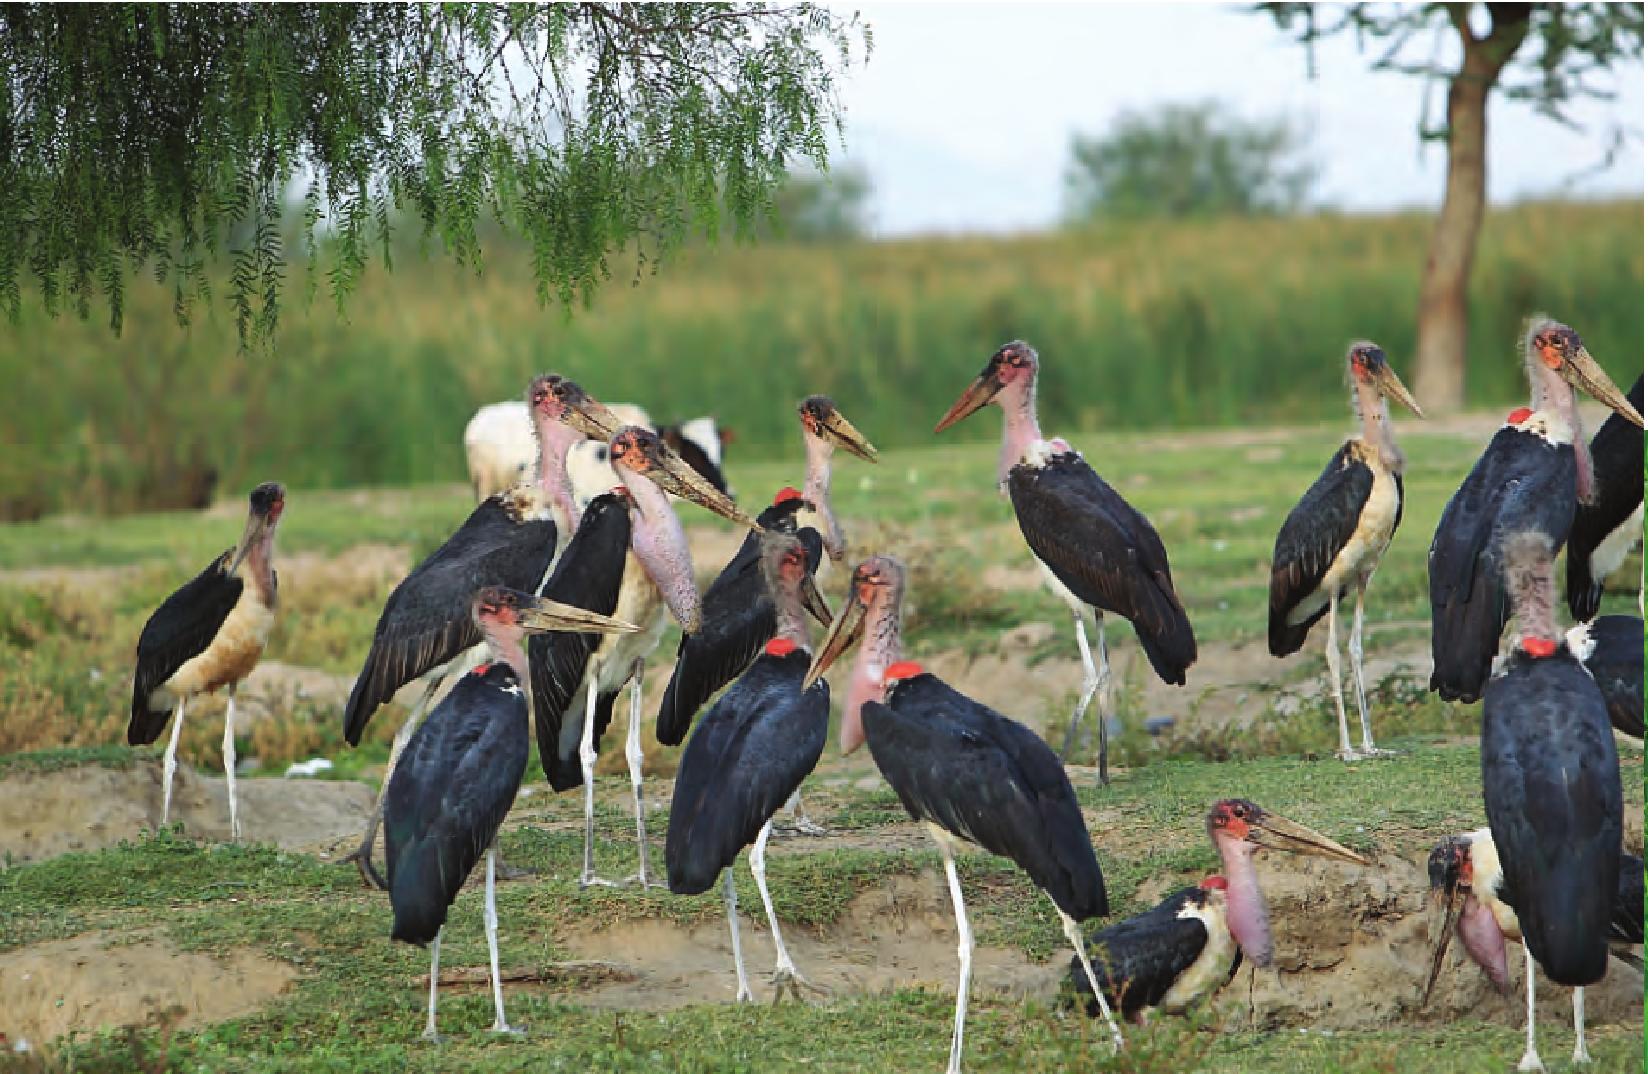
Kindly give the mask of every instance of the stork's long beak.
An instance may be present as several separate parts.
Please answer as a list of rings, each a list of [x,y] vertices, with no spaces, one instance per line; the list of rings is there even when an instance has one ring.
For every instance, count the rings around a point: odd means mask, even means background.
[[[1365,865],[1371,864],[1366,858],[1313,829],[1266,811],[1263,816],[1251,822],[1249,840],[1261,846],[1284,851],[1333,858]]]
[[[832,411],[818,423],[820,432],[825,438],[857,457],[871,463],[878,463],[878,451],[839,411]]]
[[[994,374],[994,366],[987,366],[985,370],[966,390],[935,427],[934,432],[941,432],[982,408],[993,400],[1001,389],[1001,384]]]
[[[831,625],[833,616],[825,599],[817,586],[814,576],[809,573],[803,576],[800,587],[800,595],[804,608],[822,625],[827,627]]]
[[[1581,346],[1575,355],[1563,362],[1560,368],[1563,377],[1640,428],[1644,426],[1644,419],[1585,348]]]
[[[562,398],[566,408],[565,423],[590,438],[605,443],[623,427],[623,423],[613,411],[580,389],[564,391]]]
[[[832,624],[823,642],[816,653],[803,683],[803,690],[811,687],[827,670],[839,656],[853,645],[862,633],[865,623],[867,608],[854,587],[841,611]]]
[[[1395,399],[1421,418],[1425,416],[1420,406],[1388,363],[1381,365],[1377,380],[1379,390],[1388,397]]]
[[[1432,905],[1442,911],[1441,926],[1441,935],[1437,938],[1424,992],[1420,1003],[1421,1009],[1427,1004],[1443,966],[1450,941],[1455,930],[1460,908],[1465,897],[1458,885],[1451,885],[1446,889],[1439,887],[1431,889]]]
[[[537,597],[529,604],[523,604],[518,616],[521,627],[528,633],[565,632],[576,633],[617,634],[638,632],[638,626],[572,605]]]
[[[756,520],[738,508],[736,504],[689,465],[675,452],[659,441],[657,465],[646,469],[646,475],[667,492],[691,501],[712,512],[758,532],[762,528]]]

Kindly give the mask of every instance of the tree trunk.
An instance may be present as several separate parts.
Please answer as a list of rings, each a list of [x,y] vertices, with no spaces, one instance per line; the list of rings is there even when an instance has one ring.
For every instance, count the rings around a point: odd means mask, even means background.
[[[1421,286],[1418,319],[1415,393],[1427,411],[1443,413],[1458,409],[1463,404],[1467,354],[1468,287],[1485,206],[1486,168],[1487,101],[1501,70],[1526,34],[1526,17],[1501,21],[1497,12],[1493,32],[1478,40],[1471,32],[1460,9],[1470,5],[1451,5],[1465,51],[1461,67],[1450,83],[1448,98],[1448,167],[1445,194],[1432,236]],[[1524,5],[1489,5],[1500,8],[1516,8]]]

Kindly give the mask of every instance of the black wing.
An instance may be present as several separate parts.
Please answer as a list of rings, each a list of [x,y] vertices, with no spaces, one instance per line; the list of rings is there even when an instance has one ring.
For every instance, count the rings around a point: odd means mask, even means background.
[[[1327,605],[1300,623],[1290,625],[1288,618],[1298,604],[1316,592],[1336,557],[1352,539],[1373,487],[1374,475],[1366,463],[1350,453],[1348,443],[1339,450],[1286,519],[1276,539],[1272,562],[1269,603],[1269,650],[1280,658],[1300,649],[1314,623],[1325,613]]]
[[[1199,887],[1179,890],[1147,912],[1092,934],[1087,941],[1087,952],[1097,980],[1113,1010],[1129,1020],[1142,1011],[1159,1005],[1174,983],[1200,956],[1208,940],[1206,926],[1196,917],[1179,917],[1185,905],[1204,896]],[[1070,961],[1070,980],[1081,1003],[1091,1017],[1100,1013],[1079,960],[1073,956]]]
[[[392,775],[385,800],[384,825],[391,903],[395,917],[392,938],[423,945],[436,937],[451,904],[477,861],[492,843],[519,789],[529,753],[525,697],[514,671],[500,661],[464,676],[413,735]]]
[[[500,493],[481,502],[453,535],[404,579],[389,596],[376,628],[373,643],[344,711],[345,740],[356,746],[372,714],[407,683],[448,662],[483,639],[472,618],[471,603],[477,589],[494,585],[535,592],[554,555],[557,535],[553,520],[516,522],[510,515]]]
[[[1595,618],[1601,603],[1604,579],[1595,576],[1590,559],[1595,550],[1614,530],[1626,523],[1643,501],[1644,469],[1644,431],[1618,414],[1610,414],[1590,443],[1596,487],[1596,503],[1578,505],[1569,540],[1566,568],[1566,590],[1570,611],[1577,622]],[[1639,376],[1627,396],[1640,414],[1643,406],[1643,378]]]
[[[709,698],[747,669],[776,631],[776,612],[762,573],[758,533],[752,531],[705,593],[702,605],[702,629],[696,634],[683,636],[679,645],[675,667],[660,703],[655,727],[659,743],[676,746],[684,739],[697,712]],[[793,515],[803,502],[794,499],[764,510],[757,520],[764,529],[794,531]],[[809,527],[799,534],[807,549],[809,573],[816,570],[823,553],[821,536]]]
[[[138,640],[137,661],[128,734],[128,744],[139,745],[154,742],[166,725],[171,711],[152,712],[149,707],[150,694],[174,675],[183,664],[206,650],[243,593],[244,581],[226,571],[233,553],[232,549],[222,554],[199,574],[167,598],[146,622]]]
[[[585,714],[575,703],[591,657],[603,640],[602,635],[553,632],[529,637],[527,647],[531,681],[533,719],[542,767],[553,789],[563,791],[583,784],[578,749]],[[630,541],[630,522],[627,505],[610,493],[595,497],[584,510],[578,527],[544,589],[545,597],[609,616],[616,610]]]
[[[1506,427],[1500,429],[1442,513],[1429,553],[1429,577],[1432,612],[1433,675],[1429,686],[1445,699],[1472,702],[1480,696],[1499,646],[1500,633],[1511,612],[1502,579],[1501,543],[1508,534],[1529,530],[1541,530],[1551,539],[1553,555],[1567,537],[1575,506],[1575,475],[1572,445],[1555,445],[1533,434]]]
[[[803,694],[800,688],[809,664],[808,652],[798,649],[783,657],[761,656],[703,718],[683,753],[676,779],[666,843],[666,858],[671,892],[695,895],[708,889],[813,770],[827,742],[830,703],[828,685],[821,680]]]
[[[1485,808],[1504,872],[1507,902],[1515,906],[1528,948],[1552,980],[1568,986],[1588,985],[1603,977],[1608,955],[1608,940],[1618,884],[1622,826],[1622,795],[1618,758],[1603,701],[1588,673],[1563,649],[1555,656],[1537,660],[1513,653],[1504,673],[1491,679],[1484,696],[1481,752]]]
[[[885,704],[869,702],[861,710],[866,738],[876,764],[909,813],[1017,863],[1067,913],[1079,921],[1109,913],[1104,881],[1076,798],[1062,764],[1044,741],[1024,726],[965,696],[930,674],[922,674],[894,685]]]
[[[1644,942],[1644,864],[1641,858],[1622,852],[1620,858],[1620,873],[1610,930],[1611,939],[1621,943],[1640,944]]]
[[[1616,730],[1639,739],[1644,738],[1644,621],[1636,616],[1612,615],[1597,617],[1586,626],[1594,647],[1590,656],[1585,662],[1604,698],[1612,724]]]
[[[1164,682],[1183,685],[1186,670],[1197,658],[1193,631],[1173,588],[1167,554],[1152,524],[1108,485],[1076,452],[1057,454],[1043,466],[1018,465],[1011,470],[1007,485],[1022,533],[1033,552],[1077,598],[1100,609],[1123,616],[1131,622],[1152,665]]]

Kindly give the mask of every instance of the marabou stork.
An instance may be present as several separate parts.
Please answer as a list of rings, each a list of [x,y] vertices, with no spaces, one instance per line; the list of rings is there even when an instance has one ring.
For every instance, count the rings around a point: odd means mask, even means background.
[[[808,689],[838,656],[862,636],[863,640],[853,668],[843,718],[843,739],[855,744],[866,740],[878,768],[913,819],[924,822],[941,853],[958,927],[960,971],[949,1073],[960,1072],[973,942],[954,857],[963,840],[1015,861],[1050,898],[1091,983],[1094,979],[1076,922],[1109,913],[1104,882],[1074,791],[1059,759],[1038,734],[962,694],[913,662],[901,660],[900,619],[906,569],[892,557],[874,556],[856,567],[848,595],[802,684]],[[1118,1050],[1122,1036],[1101,996],[1099,1002]]]
[[[603,632],[634,631],[634,627],[601,615],[501,587],[488,587],[473,596],[473,618],[496,662],[480,664],[461,679],[410,738],[403,758],[389,778],[384,810],[390,899],[394,917],[391,939],[432,947],[428,1017],[423,1037],[435,1041],[440,939],[450,907],[482,852],[487,855],[485,921],[496,1015],[493,1032],[516,1032],[505,1019],[499,974],[495,893],[496,860],[495,837],[518,791],[528,758],[527,703],[522,687],[528,671],[522,640],[524,634],[551,631]]]
[[[1532,407],[1514,410],[1442,513],[1429,553],[1433,670],[1430,687],[1447,700],[1476,701],[1488,678],[1510,608],[1504,597],[1502,576],[1503,543],[1508,534],[1530,530],[1543,531],[1555,551],[1568,538],[1577,503],[1593,499],[1594,481],[1589,453],[1581,439],[1574,385],[1579,386],[1640,428],[1643,419],[1592,358],[1574,329],[1547,319],[1535,319],[1526,336],[1525,357],[1532,389]]]
[[[804,981],[785,947],[766,881],[765,854],[774,816],[816,766],[827,740],[830,705],[829,685],[819,681],[802,690],[811,657],[806,614],[828,618],[812,579],[809,549],[794,533],[768,532],[759,541],[760,571],[775,610],[776,626],[761,653],[702,719],[683,753],[677,774],[665,848],[670,891],[679,894],[702,894],[722,875],[736,970],[738,1001],[753,1000],[741,957],[732,867],[741,849],[750,846],[749,863],[769,921],[776,950],[775,982],[778,997],[788,988],[799,998]]]
[[[1468,955],[1502,993],[1509,987],[1506,941],[1524,942],[1517,896],[1507,882],[1490,829],[1486,828],[1445,838],[1433,850],[1428,861],[1431,897],[1442,918],[1422,1002],[1428,1001],[1444,963],[1449,942],[1456,931]],[[1610,896],[1612,903],[1606,934],[1611,945],[1627,946],[1643,943],[1644,868],[1642,859],[1621,851],[1617,880]],[[1524,943],[1527,1003],[1526,1048],[1518,1070],[1544,1070],[1535,1045],[1535,991],[1534,956]],[[1584,1038],[1584,987],[1573,988],[1576,1041],[1573,1058],[1576,1063],[1590,1062]],[[1640,960],[1616,947],[1615,955],[1641,969]]]
[[[1566,584],[1568,605],[1575,622],[1591,621],[1599,611],[1604,581],[1619,568],[1628,554],[1643,538],[1644,431],[1617,414],[1610,414],[1589,444],[1596,485],[1596,501],[1578,504],[1567,546]],[[1627,394],[1628,403],[1640,414],[1643,407],[1643,377],[1639,376]]]
[[[1289,515],[1275,541],[1270,587],[1268,640],[1271,654],[1281,658],[1300,650],[1312,625],[1325,614],[1328,618],[1327,663],[1339,723],[1340,757],[1347,761],[1387,754],[1374,746],[1364,680],[1362,640],[1365,591],[1402,518],[1404,458],[1394,439],[1386,398],[1394,397],[1420,417],[1424,415],[1376,344],[1363,341],[1352,345],[1346,359],[1353,388],[1352,405],[1362,424],[1362,435],[1347,440]],[[1352,749],[1342,693],[1337,622],[1338,602],[1354,588],[1355,608],[1349,643],[1356,699],[1362,730],[1362,748]]]
[[[1641,618],[1625,615],[1609,615],[1576,625],[1567,632],[1567,648],[1587,668],[1602,693],[1612,725],[1617,731],[1640,740],[1644,738],[1644,622]]]
[[[277,613],[277,575],[272,563],[274,535],[285,506],[285,490],[279,483],[267,482],[252,489],[247,520],[240,541],[164,601],[146,623],[139,637],[128,740],[133,746],[153,743],[172,717],[172,730],[164,756],[162,825],[168,823],[177,750],[186,700],[228,687],[223,746],[232,838],[238,840],[240,832],[236,797],[234,725],[236,689],[260,660]]]
[[[1318,832],[1274,814],[1245,799],[1226,799],[1214,804],[1207,817],[1207,828],[1225,871],[1171,895],[1149,911],[1094,933],[1088,942],[1088,954],[1107,999],[1123,1016],[1143,1024],[1150,1008],[1180,1014],[1233,979],[1244,956],[1260,969],[1272,965],[1273,946],[1266,903],[1259,888],[1253,858],[1257,850],[1267,848],[1369,864],[1366,859]],[[1082,964],[1072,959],[1070,981],[1090,1015],[1098,1014]]]
[[[806,457],[806,464],[802,494],[805,505],[797,519],[798,528],[814,528],[822,536],[824,548],[831,561],[841,563],[847,551],[846,539],[833,509],[830,492],[834,449],[838,446],[870,464],[878,462],[878,450],[840,413],[831,397],[812,394],[798,405]]]
[[[1079,723],[1096,694],[1102,695],[1110,678],[1102,615],[1111,611],[1130,621],[1154,670],[1164,682],[1181,686],[1198,653],[1193,631],[1173,587],[1166,550],[1151,523],[1108,485],[1064,439],[1042,440],[1034,403],[1039,356],[1026,342],[1013,341],[996,352],[974,382],[935,426],[940,432],[992,402],[1004,411],[1004,432],[997,474],[999,484],[1009,493],[1023,535],[1041,565],[1047,585],[1071,608],[1084,671],[1082,688],[1060,756],[1068,758]],[[1099,712],[1101,782],[1108,782],[1107,719],[1101,696]],[[1100,660],[1095,668],[1084,625],[1090,611],[1094,618]],[[843,726],[843,749],[849,746]]]
[[[1503,541],[1505,584],[1516,612],[1520,637],[1515,649],[1500,663],[1484,692],[1481,749],[1484,803],[1507,890],[1513,892],[1516,915],[1529,960],[1538,962],[1553,981],[1576,988],[1599,981],[1606,970],[1609,932],[1619,875],[1622,831],[1622,792],[1618,759],[1605,703],[1589,673],[1568,649],[1554,622],[1553,547],[1547,534],[1538,530],[1513,534]]]

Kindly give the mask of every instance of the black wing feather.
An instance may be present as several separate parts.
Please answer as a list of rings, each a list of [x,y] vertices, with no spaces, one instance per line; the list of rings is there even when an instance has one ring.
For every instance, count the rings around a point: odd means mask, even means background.
[[[1008,486],[1021,531],[1033,552],[1073,594],[1088,604],[1130,620],[1151,663],[1164,682],[1183,685],[1186,670],[1197,658],[1193,631],[1174,590],[1166,551],[1152,524],[1108,485],[1077,453],[1056,454],[1044,466],[1017,465],[1010,471]]]
[[[390,594],[376,628],[373,643],[344,711],[344,734],[350,745],[357,745],[371,716],[405,684],[446,663],[483,640],[473,621],[470,604],[477,589],[497,585],[531,592],[537,588],[553,557],[557,536],[553,520],[515,522],[503,504],[503,493],[480,502],[460,528],[438,549],[415,568]]]
[[[1585,664],[1603,695],[1612,724],[1616,730],[1639,739],[1644,738],[1644,621],[1636,616],[1610,615],[1596,618],[1587,625],[1594,648]]]
[[[137,661],[128,734],[129,745],[153,743],[167,724],[171,711],[154,712],[149,709],[149,695],[174,675],[187,662],[207,649],[243,593],[244,580],[227,572],[233,549],[224,552],[198,575],[168,597],[146,622],[138,640]]]
[[[1159,1005],[1174,983],[1198,958],[1209,940],[1205,924],[1196,917],[1179,917],[1185,905],[1204,896],[1199,888],[1186,888],[1174,893],[1151,910],[1092,934],[1087,940],[1088,956],[1101,989],[1113,1010],[1129,1020],[1142,1011]],[[1070,981],[1088,1014],[1096,1018],[1100,1012],[1079,960],[1073,956],[1070,961]]]
[[[1592,620],[1600,609],[1604,579],[1594,577],[1590,557],[1599,544],[1628,519],[1643,502],[1644,474],[1644,434],[1641,428],[1617,414],[1610,414],[1590,443],[1597,495],[1596,503],[1578,505],[1569,541],[1566,569],[1566,591],[1570,610],[1576,622]],[[1640,414],[1643,407],[1643,378],[1639,375],[1627,397]]]
[[[1373,488],[1374,474],[1367,464],[1351,453],[1349,442],[1336,453],[1284,522],[1275,542],[1270,583],[1268,636],[1270,653],[1281,658],[1299,650],[1312,626],[1328,610],[1326,606],[1298,625],[1287,621],[1296,606],[1316,591],[1336,558],[1351,540]]]

